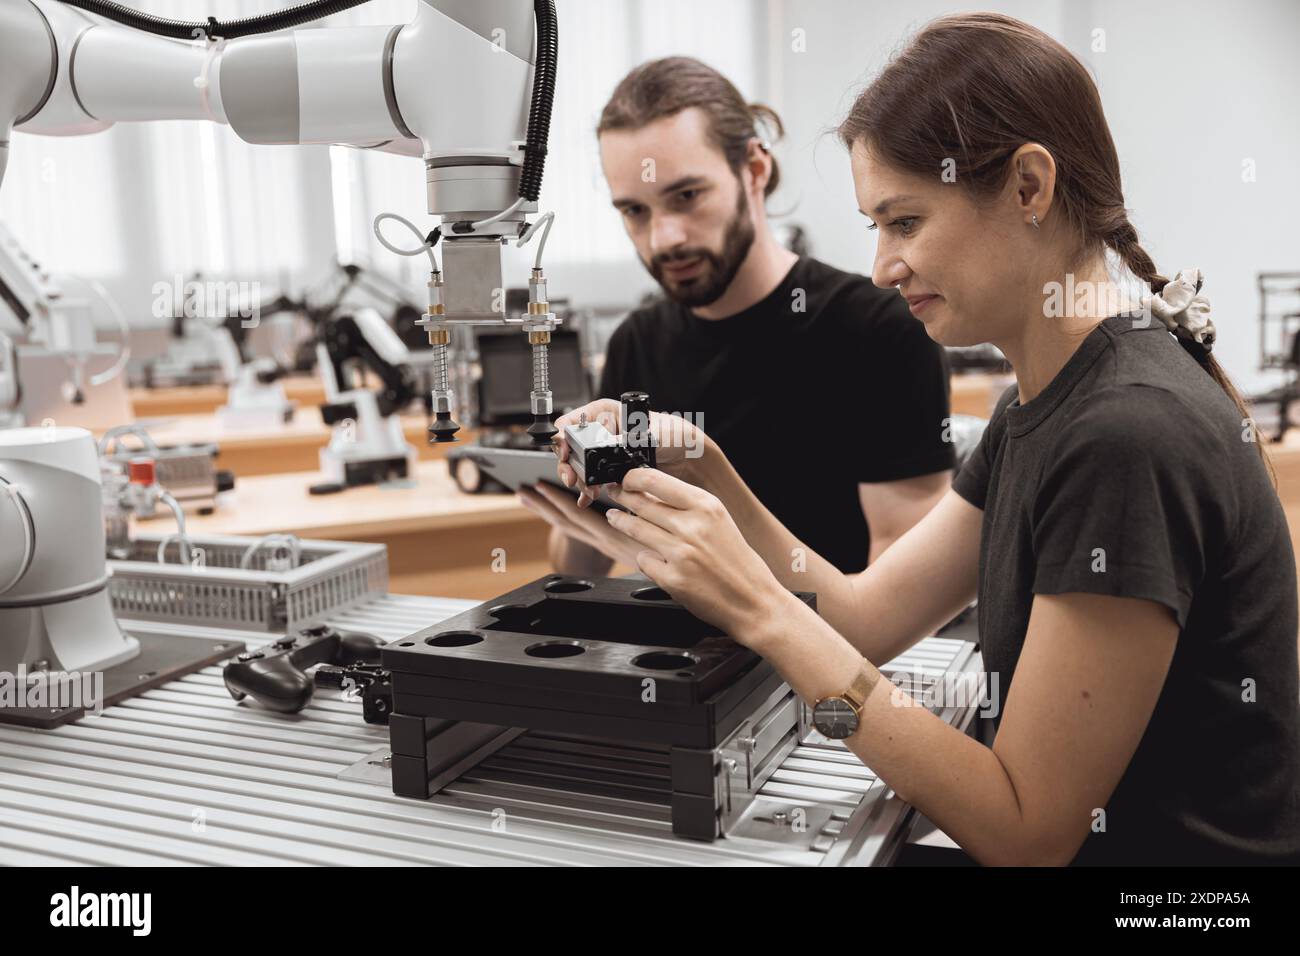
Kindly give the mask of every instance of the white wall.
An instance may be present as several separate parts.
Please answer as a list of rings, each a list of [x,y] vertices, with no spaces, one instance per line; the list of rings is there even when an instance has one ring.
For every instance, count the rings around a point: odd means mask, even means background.
[[[1091,24],[1106,28],[1107,51],[1090,53],[1088,24],[1072,20],[1067,43],[1095,69],[1124,172],[1127,204],[1145,247],[1165,274],[1196,264],[1204,270],[1219,335],[1214,353],[1241,385],[1252,388],[1269,380],[1257,371],[1259,330],[1256,273],[1300,269],[1300,4],[1293,0],[1251,0],[1235,3],[1192,0],[1141,3],[1093,0]],[[1243,181],[1247,162],[1254,162],[1255,181]]]
[[[1094,71],[1121,159],[1126,202],[1146,249],[1166,275],[1192,264],[1203,268],[1220,335],[1215,354],[1242,385],[1253,388],[1267,380],[1258,373],[1257,271],[1300,269],[1300,6],[1293,0],[1146,0],[1023,0],[979,5],[1027,20],[1062,41]],[[869,272],[875,242],[855,210],[847,156],[829,130],[846,114],[856,91],[876,73],[905,36],[935,16],[971,7],[915,0],[904,3],[873,0],[772,0],[770,37],[776,104],[791,131],[781,157],[788,181],[772,206],[808,226],[816,255],[839,267]],[[1255,160],[1256,181],[1242,182],[1243,161]],[[806,53],[793,51],[794,30],[805,30]],[[1104,30],[1105,52],[1092,51],[1095,29]]]

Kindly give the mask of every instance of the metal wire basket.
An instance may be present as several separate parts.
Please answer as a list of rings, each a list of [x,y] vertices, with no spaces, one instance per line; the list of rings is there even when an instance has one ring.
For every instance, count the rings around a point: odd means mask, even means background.
[[[273,549],[257,547],[264,539],[248,536],[191,536],[192,563],[181,563],[176,547],[164,550],[165,563],[158,562],[159,547],[167,536],[141,533],[132,542],[128,558],[107,561],[112,573],[108,587],[114,609],[120,618],[246,630],[282,633],[345,607],[383,595],[389,590],[387,553],[385,545],[308,539],[298,540],[297,564],[291,568]]]

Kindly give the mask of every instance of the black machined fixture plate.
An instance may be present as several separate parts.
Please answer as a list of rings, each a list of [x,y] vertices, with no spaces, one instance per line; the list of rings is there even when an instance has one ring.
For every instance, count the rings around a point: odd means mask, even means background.
[[[548,575],[383,648],[381,664],[393,674],[394,713],[571,732],[586,732],[693,746],[712,746],[742,719],[738,710],[781,681],[767,661],[694,616],[655,585],[643,580]],[[798,595],[815,608],[813,594]]]
[[[140,643],[140,654],[128,661],[103,670],[102,707],[108,707],[235,655],[247,649],[243,642],[231,639],[219,640],[164,634],[131,632]],[[53,729],[81,719],[88,713],[84,707],[75,706],[34,708],[0,707],[0,725],[8,724],[44,730]]]

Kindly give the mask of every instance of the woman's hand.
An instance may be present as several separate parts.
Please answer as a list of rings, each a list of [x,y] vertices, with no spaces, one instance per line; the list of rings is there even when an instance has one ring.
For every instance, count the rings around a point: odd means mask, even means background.
[[[780,614],[783,602],[794,600],[749,545],[717,497],[657,469],[638,468],[628,472],[621,486],[610,486],[609,496],[635,514],[611,510],[604,519],[617,531],[641,545],[634,562],[641,571],[701,619],[719,627],[736,641],[758,650]]]
[[[702,429],[680,417],[652,411],[649,426],[656,443],[656,467],[685,480],[689,480],[692,462],[703,454],[708,440]],[[610,399],[600,399],[560,417],[555,423],[559,431],[555,441],[559,461],[557,472],[561,481],[567,486],[579,489],[578,507],[585,508],[600,494],[600,486],[589,488],[580,481],[575,471],[568,461],[570,451],[564,436],[565,425],[578,424],[584,415],[588,422],[597,422],[614,435],[619,435],[620,402]]]
[[[583,543],[614,561],[630,567],[636,567],[636,555],[644,548],[640,543],[617,531],[604,516],[590,508],[579,508],[574,494],[544,482],[540,482],[533,486],[521,486],[518,493],[520,502],[568,537]]]

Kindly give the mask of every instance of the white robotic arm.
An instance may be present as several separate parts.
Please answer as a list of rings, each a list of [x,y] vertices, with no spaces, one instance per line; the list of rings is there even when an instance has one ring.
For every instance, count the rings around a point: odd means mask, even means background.
[[[76,7],[122,19],[95,0],[0,0],[0,178],[4,169],[10,129],[54,135],[90,134],[123,120],[202,119],[229,125],[243,140],[261,144],[338,143],[419,154],[424,158],[429,214],[442,217],[442,253],[448,281],[436,264],[430,279],[430,309],[423,321],[434,349],[446,353],[450,323],[505,323],[500,246],[524,233],[527,214],[535,212],[556,63],[553,0],[417,0],[410,23],[384,26],[301,29],[213,42],[196,26],[124,12],[134,29],[102,21]],[[534,382],[535,436],[548,441],[553,433],[544,349],[556,321],[545,300],[545,279],[536,268],[530,281],[534,299],[523,325],[540,356],[541,380]],[[434,382],[435,440],[452,440],[451,393],[444,379]],[[144,30],[182,34],[195,27],[195,40],[169,39]],[[547,13],[534,37],[534,10]]]
[[[65,383],[66,397],[79,404],[83,399],[86,382],[86,365],[94,355],[110,353],[115,349],[97,344],[91,299],[70,293],[67,282],[46,272],[30,257],[4,225],[0,223],[0,425],[7,427],[21,422],[18,411],[21,362],[14,343],[23,342],[29,356],[37,347],[45,354],[63,356],[71,378]],[[126,321],[98,283],[73,278],[72,283],[87,286],[114,315],[123,339],[117,348],[118,360],[111,369],[89,378],[90,384],[99,385],[121,373],[128,357]]]
[[[0,142],[7,142],[9,129],[53,135],[78,135],[102,130],[119,121],[203,119],[230,125],[243,140],[261,144],[338,143],[373,147],[396,140],[417,141],[423,158],[436,162],[458,158],[470,165],[519,164],[527,123],[533,41],[532,0],[415,0],[416,16],[407,24],[296,30],[211,43],[201,36],[186,42],[103,22],[63,0],[0,0]],[[461,211],[431,204],[430,215]],[[473,83],[474,96],[463,95],[466,82]],[[414,141],[399,148],[413,153]]]

